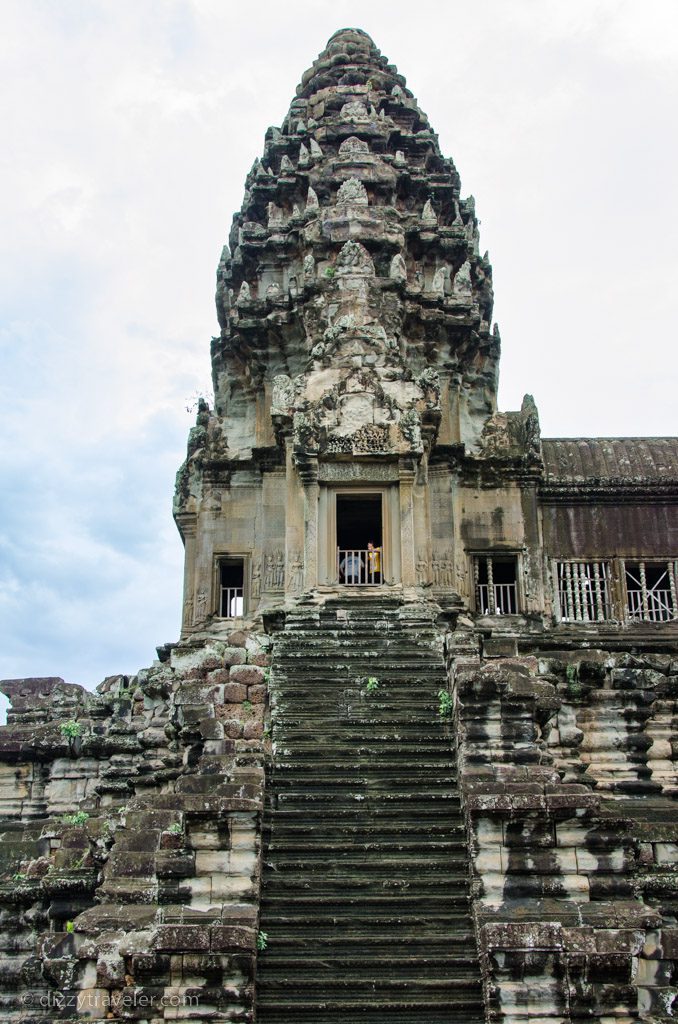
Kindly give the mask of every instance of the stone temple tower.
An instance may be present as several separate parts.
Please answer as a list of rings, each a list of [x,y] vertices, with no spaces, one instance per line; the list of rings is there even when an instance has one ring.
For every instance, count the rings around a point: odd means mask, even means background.
[[[678,438],[542,438],[532,397],[513,413],[496,409],[499,335],[492,323],[492,267],[480,251],[475,207],[403,78],[362,30],[337,31],[303,79],[280,128],[269,128],[217,269],[219,336],[212,341],[214,409],[202,401],[177,480],[174,511],[186,552],[181,636],[134,676],[111,676],[91,692],[57,677],[2,680],[12,705],[0,734],[0,1017],[15,1024],[91,1019],[260,1024],[566,1024],[586,1020],[664,1024],[678,1017]]]
[[[513,472],[528,478],[535,458],[536,417],[532,408],[510,425],[495,416],[500,335],[492,323],[492,277],[487,254],[481,256],[474,199],[461,197],[459,176],[452,161],[441,154],[437,138],[402,77],[362,31],[338,31],[302,81],[281,128],[271,128],[247,178],[244,198],[219,263],[216,301],[221,332],[211,343],[215,409],[202,408],[177,485],[176,518],[186,544],[185,630],[189,632],[220,613],[221,592],[241,585],[245,614],[346,582],[340,568],[346,550],[365,552],[370,542],[381,549],[379,582],[394,594],[430,587],[445,602],[469,590],[468,570],[459,558],[457,492],[461,475],[482,472],[490,446],[495,457],[499,433]]]

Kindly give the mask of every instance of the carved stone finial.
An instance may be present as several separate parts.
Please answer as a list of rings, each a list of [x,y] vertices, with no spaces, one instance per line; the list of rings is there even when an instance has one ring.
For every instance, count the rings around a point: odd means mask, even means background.
[[[445,265],[444,265],[436,269],[432,280],[431,291],[436,297],[443,298],[445,293],[445,287],[449,272],[449,268]]]
[[[524,442],[527,453],[534,456],[540,457],[541,453],[541,439],[539,417],[536,405],[532,396],[525,393],[521,406],[520,415],[522,423],[523,435]]]
[[[425,204],[422,212],[421,219],[423,225],[428,227],[437,226],[438,222],[438,219],[430,199],[428,199]]]
[[[307,167],[310,162],[310,154],[308,149],[302,141],[300,146],[298,164],[299,167]]]
[[[407,270],[404,258],[401,253],[397,253],[393,257],[390,264],[389,273],[390,279],[401,282],[405,282],[407,279]]]
[[[282,208],[278,207],[275,203],[272,202],[268,204],[267,214],[268,212],[268,225],[269,227],[282,225],[284,217]]]
[[[322,149],[318,143],[314,138],[310,138],[310,153],[313,158],[316,159],[322,158],[323,154]]]
[[[345,103],[341,109],[340,116],[342,120],[356,123],[369,121],[369,115],[366,107],[361,101],[355,100]]]
[[[315,260],[312,254],[308,253],[305,257],[303,267],[305,276],[310,279],[315,279]]]
[[[293,174],[295,169],[289,157],[285,154],[281,159],[280,172],[282,176]]]
[[[371,276],[375,274],[374,264],[368,252],[363,245],[353,240],[349,240],[344,245],[337,256],[336,267],[339,271],[366,274]]]
[[[306,205],[306,211],[318,209],[319,205],[318,197],[314,189],[309,186],[307,194]]]
[[[339,148],[339,156],[346,158],[369,154],[369,145],[355,136],[351,136],[342,142]]]
[[[337,193],[336,206],[367,206],[369,201],[366,190],[362,182],[357,178],[353,177],[344,182]]]
[[[456,296],[463,297],[468,297],[472,295],[472,290],[471,267],[470,262],[466,261],[459,269],[455,275],[453,285],[453,291]]]
[[[246,281],[243,281],[240,287],[237,300],[237,305],[241,305],[250,301],[251,301],[251,293],[249,285]]]

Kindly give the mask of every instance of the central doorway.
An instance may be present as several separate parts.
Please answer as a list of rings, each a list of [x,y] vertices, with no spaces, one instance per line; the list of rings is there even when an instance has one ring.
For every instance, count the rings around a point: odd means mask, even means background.
[[[354,493],[336,493],[336,506],[337,575],[339,583],[346,585],[380,585],[383,581],[383,499],[381,491],[373,493],[358,491]]]

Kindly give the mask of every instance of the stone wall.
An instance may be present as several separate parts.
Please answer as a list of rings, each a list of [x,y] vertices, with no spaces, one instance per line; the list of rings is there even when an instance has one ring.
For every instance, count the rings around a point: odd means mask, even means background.
[[[520,656],[515,636],[483,637],[472,628],[448,635],[451,682],[459,735],[459,760],[472,864],[474,914],[483,973],[488,1021],[601,1019],[607,1021],[670,1019],[678,993],[678,927],[678,826],[674,802],[678,756],[675,728],[678,705],[678,660],[667,654],[588,650],[581,643],[568,650],[554,650],[554,638],[522,639]]]
[[[12,700],[7,725],[0,730],[0,921],[0,1006],[3,1020],[47,1022],[57,1019],[112,1018],[154,1020],[251,1020],[253,1012],[260,880],[264,755],[267,742],[267,637],[241,629],[218,641],[199,637],[161,653],[162,659],[136,676],[108,678],[93,694],[55,678],[4,681],[1,689]]]

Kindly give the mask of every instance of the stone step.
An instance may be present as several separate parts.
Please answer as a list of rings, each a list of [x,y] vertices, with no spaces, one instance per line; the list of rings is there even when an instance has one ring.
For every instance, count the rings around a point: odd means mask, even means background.
[[[479,1022],[483,1019],[479,970],[469,912],[469,873],[467,843],[456,782],[455,736],[450,722],[439,719],[437,691],[447,684],[439,638],[429,620],[404,626],[395,617],[378,612],[368,620],[356,606],[349,624],[327,608],[313,621],[301,614],[295,631],[276,637],[271,674],[273,765],[268,774],[269,803],[264,825],[265,845],[260,927],[268,934],[269,948],[259,956],[258,1001],[260,1024],[378,1021],[382,1024]],[[365,687],[371,675],[379,687],[368,695]]]
[[[405,806],[414,801],[421,804],[444,804],[451,801],[459,802],[459,796],[457,790],[449,786],[441,791],[428,789],[424,790],[420,788],[415,791],[397,792],[382,791],[334,794],[332,798],[334,805],[330,810],[333,814],[338,804],[345,804],[357,800],[362,802],[380,804],[386,803],[394,807],[401,805]],[[293,801],[299,805],[304,805],[328,801],[326,795],[322,793],[313,793],[306,790],[297,791],[289,790],[278,794],[279,806],[284,803],[288,805]]]
[[[276,828],[276,838],[269,843],[268,848],[269,855],[276,853],[276,864],[280,865],[280,856],[295,853],[303,853],[308,861],[314,861],[319,853],[342,858],[346,855],[362,853],[387,858],[398,852],[405,853],[420,853],[428,856],[457,853],[467,854],[468,848],[465,840],[433,839],[424,835],[418,840],[405,840],[401,839],[385,840],[381,834],[375,834],[371,841],[339,840],[323,835],[302,835],[297,838],[280,837]]]
[[[285,816],[280,811],[276,818],[275,835],[270,843],[299,845],[312,850],[315,844],[321,845],[329,842],[352,848],[358,848],[378,842],[380,846],[386,847],[390,844],[422,845],[446,843],[451,845],[466,844],[466,832],[462,820],[450,822],[446,817],[438,821],[427,821],[422,823],[400,822],[380,822],[378,826],[371,822],[358,822],[354,824],[338,824],[333,817],[326,820],[320,836],[317,823],[304,818]]]
[[[425,877],[413,870],[376,871],[371,875],[365,872],[349,876],[342,872],[332,875],[298,865],[295,872],[286,873],[280,870],[270,872],[267,881],[269,899],[296,899],[297,894],[304,895],[312,891],[315,897],[331,900],[340,895],[349,898],[368,899],[372,897],[379,898],[385,893],[396,895],[403,893],[413,897],[440,894],[441,875],[447,885],[463,888],[468,880],[467,868],[458,865],[453,869],[441,867],[438,872],[427,871]],[[449,896],[448,905],[457,909],[467,908],[468,902],[465,896]]]
[[[318,803],[314,806],[306,804],[297,808],[284,801],[273,812],[276,822],[309,823],[316,828],[319,822],[337,826],[354,826],[384,829],[399,823],[422,829],[441,824],[446,828],[456,826],[460,827],[462,819],[458,804],[430,804],[426,806],[418,806],[414,802],[406,809],[408,813],[404,814],[401,807],[390,804],[370,804],[368,813],[364,802],[356,802],[349,806],[335,806]]]
[[[376,987],[403,988],[402,982],[421,979],[427,982],[436,981],[442,989],[450,986],[450,978],[454,975],[454,988],[464,982],[478,984],[476,955],[461,956],[399,955],[372,956],[368,958],[356,951],[353,955],[343,954],[304,957],[291,955],[289,951],[277,951],[273,945],[268,945],[264,955],[271,970],[265,984],[259,987],[262,994],[273,988],[280,990],[289,987],[288,976],[305,974],[309,977],[303,988],[310,992],[327,982],[332,989],[345,988],[355,980],[357,990],[369,983]]]
[[[412,929],[403,926],[380,933],[378,929],[357,936],[344,929],[340,931],[331,927],[326,931],[309,935],[305,924],[300,926],[286,921],[284,925],[272,924],[267,934],[268,940],[267,959],[271,956],[300,956],[302,951],[309,952],[313,955],[322,954],[322,958],[338,956],[354,956],[356,947],[364,960],[367,950],[370,957],[393,957],[395,949],[407,950],[408,955],[431,957],[447,957],[458,954],[460,950],[475,959],[475,941],[469,924],[466,930],[461,926],[448,934],[444,929],[432,934],[420,928]]]
[[[329,850],[305,851],[303,856],[293,855],[276,846],[275,869],[278,873],[312,871],[328,877],[341,876],[349,882],[373,874],[381,875],[417,873],[421,878],[447,871],[451,873],[465,873],[468,865],[464,849],[427,850],[425,856],[418,857],[408,853],[403,853],[378,845],[370,849],[366,843],[367,850],[360,853],[353,853],[333,847]]]
[[[363,921],[371,928],[371,922],[388,921],[392,922],[413,918],[422,922],[427,929],[434,931],[433,925],[438,920],[448,929],[454,916],[467,920],[468,915],[469,897],[464,891],[441,895],[439,887],[437,893],[415,894],[404,892],[384,894],[368,894],[336,893],[330,897],[324,894],[304,893],[297,894],[292,901],[288,895],[271,895],[265,890],[261,900],[262,913],[273,908],[276,922],[280,923],[283,915],[286,919],[299,920],[309,920],[310,915],[315,922],[326,914],[328,923],[334,918]]]
[[[404,772],[394,773],[390,776],[356,768],[354,772],[319,773],[315,776],[297,771],[292,772],[287,776],[282,772],[276,771],[274,782],[275,789],[282,795],[289,790],[297,790],[302,787],[306,790],[315,792],[319,790],[326,793],[333,799],[344,793],[349,796],[356,792],[367,794],[395,790],[402,794],[403,791],[416,791],[423,787],[430,791],[454,787],[458,781],[446,771]]]
[[[369,720],[358,720],[346,721],[342,726],[339,722],[325,723],[299,719],[295,722],[287,721],[279,725],[274,719],[273,728],[273,739],[279,745],[289,746],[293,743],[295,750],[298,743],[309,742],[314,736],[317,744],[320,732],[324,748],[337,747],[341,749],[345,744],[367,744],[371,742],[379,742],[390,743],[398,749],[401,742],[413,741],[424,732],[427,733],[440,728],[435,722],[410,720],[389,722]],[[448,745],[454,737],[449,735]]]
[[[357,993],[327,996],[300,991],[296,999],[289,991],[276,990],[261,993],[257,1001],[259,1011],[273,1010],[275,1017],[259,1016],[262,1024],[268,1020],[296,1022],[307,1021],[317,1024],[327,1020],[340,1021],[344,1024],[356,1024],[363,1021],[387,1024],[450,1024],[450,1012],[454,1013],[453,1024],[479,1024],[484,1021],[482,1006],[482,989],[479,981],[472,985],[464,978],[456,990],[453,985],[422,987],[421,991],[412,991],[412,985],[402,987],[406,989],[400,996],[396,990],[376,991],[374,985],[368,986],[363,998],[357,997]],[[469,1016],[459,1016],[465,1012]]]
[[[324,736],[323,743],[325,750],[322,759],[323,763],[344,761],[349,764],[353,763],[356,755],[371,759],[378,758],[382,764],[385,756],[400,761],[407,760],[411,763],[418,763],[419,759],[428,760],[434,756],[450,760],[450,737],[441,732],[430,735],[423,739],[412,736],[408,740],[399,736],[394,750],[394,736],[371,736],[362,742],[354,742],[349,746],[336,744],[332,750]],[[318,742],[301,742],[295,736],[292,753],[286,755],[284,751],[277,751],[275,764],[286,757],[292,757],[298,763],[317,763],[319,755]]]

